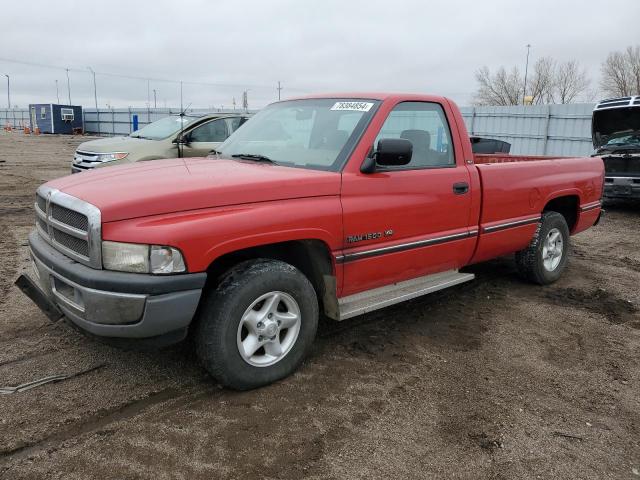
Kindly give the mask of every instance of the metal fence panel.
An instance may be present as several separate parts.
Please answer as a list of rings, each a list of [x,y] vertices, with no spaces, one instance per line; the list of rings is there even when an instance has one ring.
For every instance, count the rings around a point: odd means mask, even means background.
[[[133,116],[138,114],[138,129],[167,116],[180,113],[180,109],[162,108],[115,108],[113,109],[84,109],[85,128],[85,132],[95,134],[107,135],[111,136],[116,135],[129,135],[133,130]],[[211,113],[212,109],[190,109],[185,112],[191,114],[202,114]],[[214,113],[240,113],[239,111],[227,110],[215,110]]]
[[[181,113],[179,109],[163,108],[113,108],[111,109],[83,109],[84,123],[84,132],[90,134],[99,134],[108,136],[119,135],[127,135],[132,133],[133,123],[133,115],[138,115],[138,129],[169,115]],[[0,109],[0,127],[4,127],[9,124],[16,128],[21,129],[25,126],[30,126],[29,109]],[[242,113],[238,110],[220,109],[189,108],[185,113],[190,114],[227,113]]]
[[[591,140],[591,117],[594,104],[569,104],[559,105],[489,107],[462,107],[461,111],[470,135],[499,139],[511,143],[511,153],[529,155],[587,156],[593,152]]]
[[[22,129],[26,126],[30,126],[30,122],[28,109],[0,109],[0,128],[3,128],[8,125],[11,125],[13,128]]]
[[[584,156],[593,153],[591,138],[591,117],[594,104],[570,104],[560,105],[489,107],[462,107],[461,111],[470,135],[494,138],[512,143],[511,153],[535,155]],[[113,135],[127,135],[132,132],[133,115],[138,115],[139,128],[170,114],[178,114],[180,110],[167,108],[120,108],[116,109],[84,109],[85,132],[90,134]],[[0,125],[5,126],[8,122],[18,129],[30,124],[28,109],[0,109]],[[189,109],[188,113],[202,114],[211,112],[211,109]],[[240,113],[233,110],[219,110],[225,113]]]

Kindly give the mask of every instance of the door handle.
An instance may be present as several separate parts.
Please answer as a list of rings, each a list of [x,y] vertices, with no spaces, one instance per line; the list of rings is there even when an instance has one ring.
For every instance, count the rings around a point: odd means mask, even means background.
[[[461,182],[453,184],[453,193],[457,195],[464,194],[468,192],[469,190],[469,184],[465,182]]]

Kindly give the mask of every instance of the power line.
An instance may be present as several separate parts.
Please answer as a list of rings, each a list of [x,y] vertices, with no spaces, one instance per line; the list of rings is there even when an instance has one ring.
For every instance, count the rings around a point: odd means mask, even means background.
[[[258,84],[248,84],[242,83],[234,84],[191,81],[182,81],[178,79],[162,78],[156,78],[145,76],[140,76],[101,71],[96,71],[95,74],[98,75],[150,82],[160,82],[189,85],[228,88],[239,88],[237,87],[248,88],[271,89],[272,87],[268,85]],[[78,68],[27,61],[5,58],[0,56],[0,62],[12,63],[17,64],[35,67],[46,68],[78,73],[87,74],[86,70]],[[309,92],[310,90],[306,89],[287,87],[290,90],[302,92]]]

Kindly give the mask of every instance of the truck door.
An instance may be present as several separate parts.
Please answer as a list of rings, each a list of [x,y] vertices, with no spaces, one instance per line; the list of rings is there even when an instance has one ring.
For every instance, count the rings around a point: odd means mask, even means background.
[[[425,275],[458,268],[464,265],[472,255],[477,233],[469,224],[471,201],[469,173],[462,158],[456,158],[450,127],[442,105],[432,102],[401,102],[390,111],[377,136],[374,145],[382,138],[405,138],[413,144],[413,153],[410,163],[404,166],[378,168],[375,173],[347,172],[343,174],[342,200],[343,204],[344,249],[342,258],[344,277],[342,296]]]
[[[198,157],[207,156],[211,151],[216,149],[229,135],[228,125],[225,118],[220,118],[205,123],[196,127],[187,134],[188,144],[184,145],[183,157]]]

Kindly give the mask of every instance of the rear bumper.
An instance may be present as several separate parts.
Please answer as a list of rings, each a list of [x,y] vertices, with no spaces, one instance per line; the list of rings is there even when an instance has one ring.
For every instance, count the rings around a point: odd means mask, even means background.
[[[608,198],[617,198],[640,199],[640,177],[619,177],[605,176],[604,196]]]
[[[94,335],[105,337],[132,338],[147,338],[156,337],[187,328],[195,314],[206,278],[206,273],[166,276],[125,273],[94,269],[78,263],[61,254],[41,239],[34,231],[29,237],[29,242],[33,264],[33,282],[55,310],[59,309],[76,326]],[[38,292],[29,293],[29,288],[19,287],[46,313],[51,317],[42,305],[42,298],[37,301]]]

